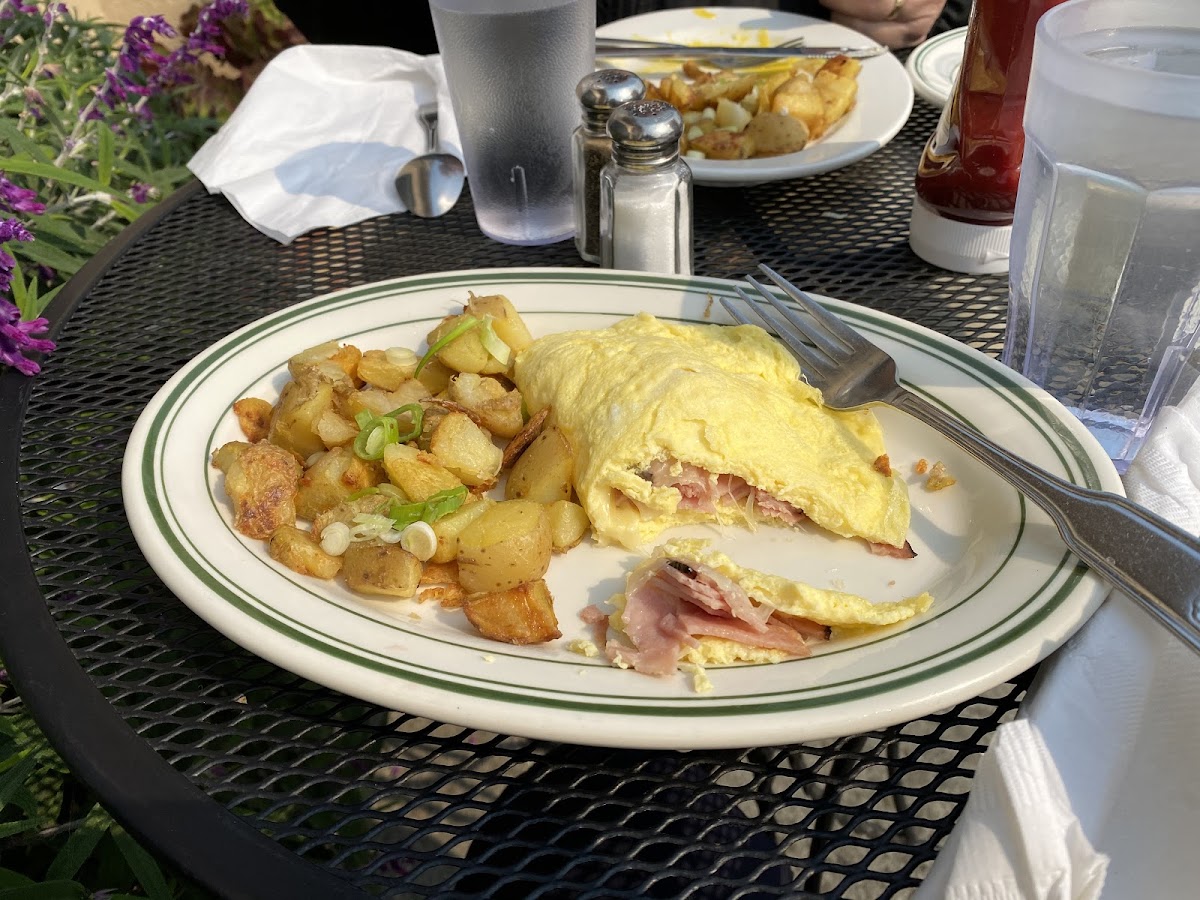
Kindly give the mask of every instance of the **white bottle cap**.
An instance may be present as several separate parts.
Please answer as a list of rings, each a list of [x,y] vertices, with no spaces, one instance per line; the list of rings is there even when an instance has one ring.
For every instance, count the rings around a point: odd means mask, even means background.
[[[932,211],[914,195],[909,238],[910,247],[919,257],[940,268],[971,274],[993,274],[1008,272],[1012,226],[998,226],[978,225],[945,218]]]

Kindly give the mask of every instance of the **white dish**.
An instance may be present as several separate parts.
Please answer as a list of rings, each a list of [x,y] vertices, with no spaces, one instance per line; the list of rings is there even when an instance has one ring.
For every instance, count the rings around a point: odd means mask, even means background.
[[[748,185],[823,173],[857,162],[886,145],[905,124],[913,105],[913,89],[896,57],[890,53],[863,60],[856,105],[832,131],[800,152],[774,157],[734,161],[688,159],[696,185]],[[662,40],[676,43],[765,46],[802,36],[809,46],[870,46],[873,41],[850,29],[809,17],[772,10],[715,7],[665,10],[626,18],[596,29],[599,36]],[[604,57],[601,63],[631,70],[656,80],[678,68],[676,63],[664,70],[660,60]]]
[[[942,108],[948,100],[963,61],[967,28],[963,27],[945,32],[929,39],[917,47],[909,56],[905,67],[917,94],[931,104]]]
[[[248,325],[198,355],[163,387],[143,412],[130,438],[123,469],[124,502],[135,536],[150,563],[172,592],[217,629],[252,652],[320,684],[390,708],[485,730],[574,743],[649,748],[714,748],[795,742],[848,734],[910,720],[972,697],[1029,667],[1061,644],[1098,606],[1107,589],[1067,553],[1047,517],[937,434],[894,410],[880,409],[893,465],[908,474],[917,458],[944,461],[959,484],[932,494],[911,476],[913,561],[872,556],[863,544],[804,530],[691,528],[690,533],[710,537],[738,562],[825,586],[838,585],[881,602],[931,590],[935,606],[911,624],[855,643],[832,643],[811,658],[773,665],[709,669],[713,691],[697,694],[686,676],[655,679],[574,654],[567,642],[591,636],[577,613],[619,590],[637,555],[586,543],[553,561],[548,577],[564,638],[551,644],[521,648],[488,641],[474,634],[460,613],[410,601],[368,603],[334,583],[302,577],[272,562],[261,543],[234,533],[220,475],[208,463],[212,449],[241,436],[230,406],[244,395],[274,399],[286,379],[285,359],[301,349],[331,339],[356,342],[362,349],[420,345],[433,323],[461,306],[469,291],[507,294],[536,334],[605,326],[638,310],[689,321],[728,321],[714,297],[731,295],[730,282],[599,270],[515,269],[448,273],[375,284],[305,301]],[[1071,480],[1120,492],[1120,482],[1106,456],[1074,418],[1018,375],[963,345],[889,316],[830,300],[831,306],[896,356],[905,379],[927,397],[983,427],[1001,443]]]

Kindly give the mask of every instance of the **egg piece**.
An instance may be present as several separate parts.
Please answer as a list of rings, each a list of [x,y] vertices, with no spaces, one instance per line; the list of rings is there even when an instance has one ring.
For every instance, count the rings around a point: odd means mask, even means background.
[[[516,358],[514,378],[530,412],[551,408],[551,421],[563,431],[575,452],[574,486],[580,502],[590,517],[597,541],[637,548],[672,526],[702,522],[741,524],[774,521],[744,502],[690,503],[678,487],[647,476],[648,469],[665,467],[682,478],[691,473],[736,478],[835,534],[903,548],[911,516],[906,485],[899,475],[875,464],[886,452],[879,422],[870,410],[834,411],[822,405],[820,393],[802,380],[798,364],[785,348],[760,327],[670,323],[642,313],[602,330],[566,332],[540,338]]]

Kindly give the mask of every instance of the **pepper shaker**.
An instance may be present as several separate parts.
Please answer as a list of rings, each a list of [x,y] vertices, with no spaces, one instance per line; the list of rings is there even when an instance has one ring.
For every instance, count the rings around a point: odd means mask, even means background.
[[[611,143],[606,130],[607,121],[613,109],[626,102],[643,99],[646,84],[634,73],[618,69],[603,69],[587,75],[577,84],[576,93],[582,108],[581,122],[573,134],[574,184],[576,218],[575,227],[575,242],[580,256],[586,261],[597,263],[601,262],[599,181],[600,171],[611,156]]]
[[[682,115],[671,105],[660,100],[641,100],[623,104],[612,113],[606,126],[612,142],[612,157],[600,174],[600,231],[603,267],[691,275],[693,262],[692,231],[692,174],[680,156],[679,145],[683,129]]]

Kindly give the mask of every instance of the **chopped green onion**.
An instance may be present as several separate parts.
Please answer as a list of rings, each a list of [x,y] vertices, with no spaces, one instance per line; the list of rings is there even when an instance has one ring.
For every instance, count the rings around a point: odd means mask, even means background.
[[[356,455],[365,460],[380,460],[383,456],[385,447],[389,444],[398,442],[398,426],[395,419],[388,416],[380,416],[369,421],[356,437],[353,445],[353,449]]]
[[[360,429],[366,428],[369,423],[374,420],[375,416],[368,410],[360,410],[355,416],[355,421]]]
[[[412,430],[403,434],[398,434],[397,443],[405,443],[420,436],[422,430],[424,408],[418,403],[411,403],[398,408],[387,414],[390,419],[397,420],[403,413],[408,413],[413,421]]]
[[[403,504],[397,503],[391,504],[388,515],[392,521],[394,529],[401,530],[414,522],[421,521],[426,508],[425,502]]]
[[[484,316],[480,335],[482,344],[489,354],[495,358],[501,365],[507,365],[511,354],[511,349],[495,332],[493,328],[493,320],[491,316]]]
[[[453,512],[461,507],[466,498],[468,491],[464,485],[456,488],[437,492],[426,501],[426,509],[420,519],[427,523],[431,523]]]
[[[439,339],[429,348],[419,362],[414,372],[414,377],[417,377],[430,360],[439,352],[449,344],[480,324],[481,320],[467,314],[458,324]]]
[[[379,487],[367,487],[354,492],[345,498],[348,503],[362,498],[366,496],[374,495],[380,493]]]

